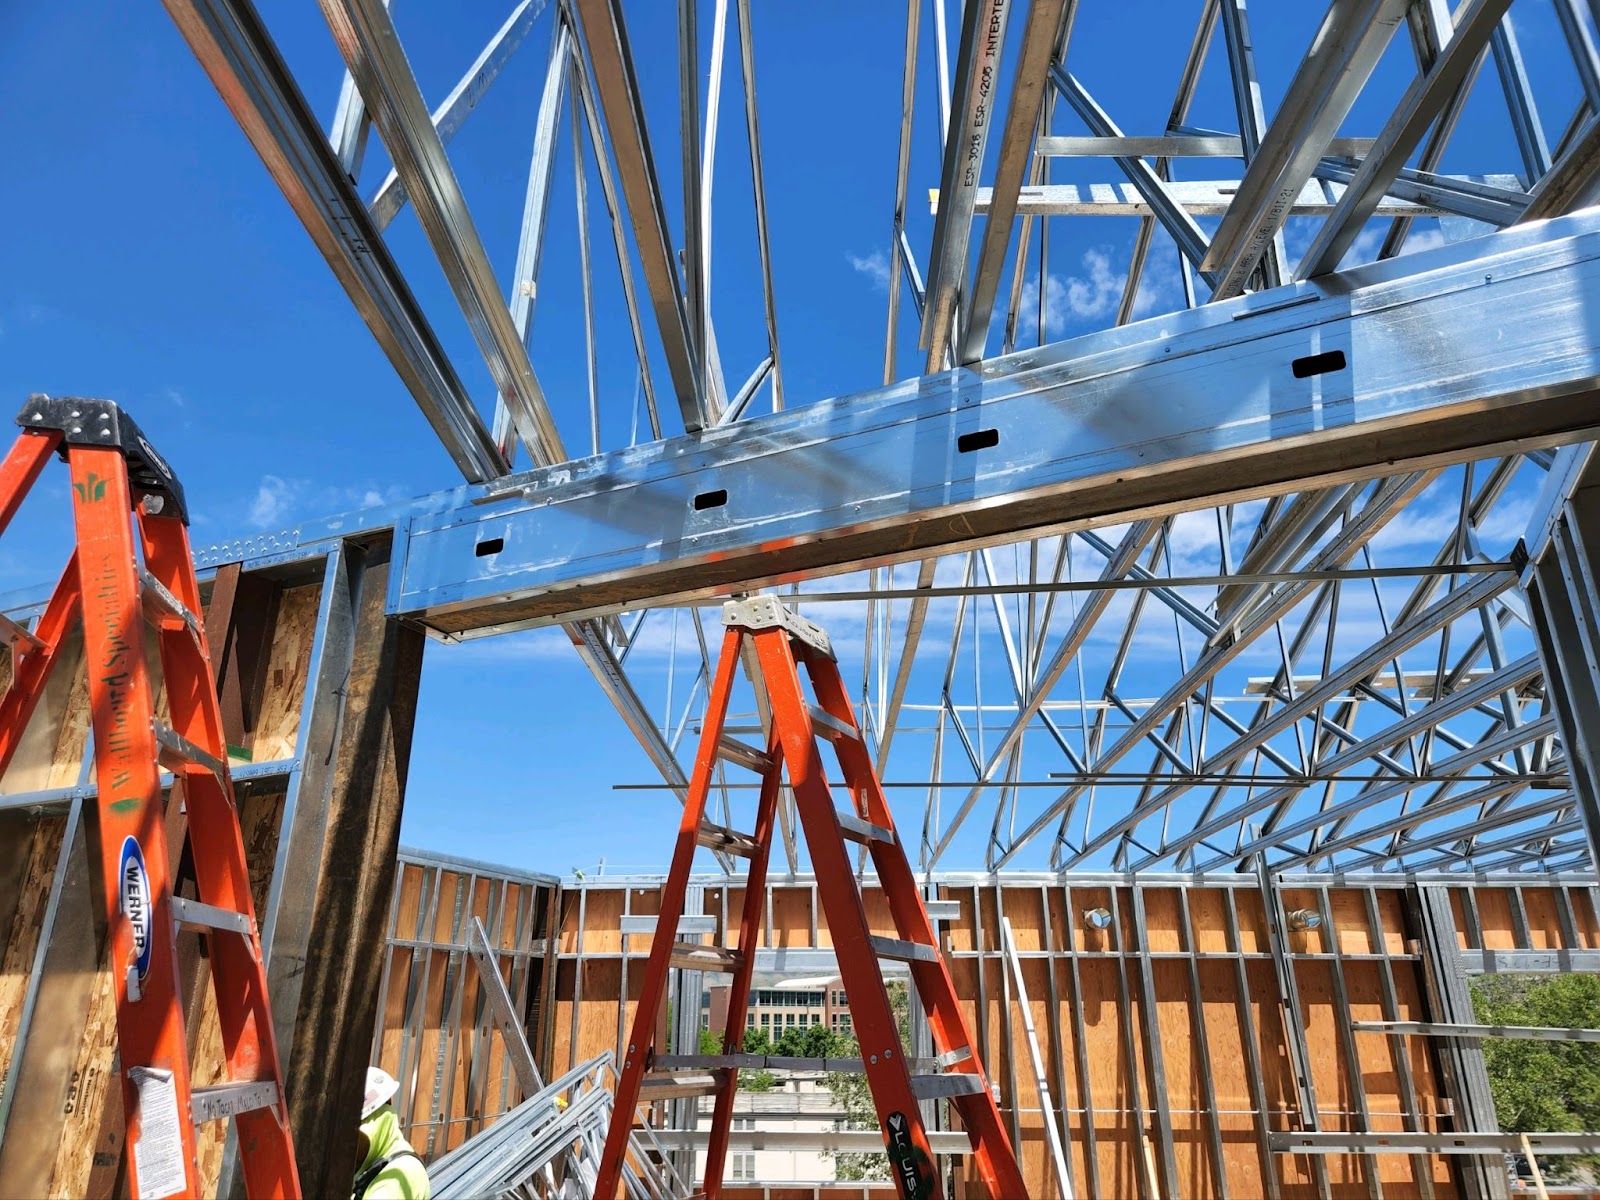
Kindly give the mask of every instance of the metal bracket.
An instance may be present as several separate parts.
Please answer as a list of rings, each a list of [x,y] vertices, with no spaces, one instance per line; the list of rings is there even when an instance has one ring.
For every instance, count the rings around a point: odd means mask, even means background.
[[[110,400],[75,397],[53,398],[42,393],[30,397],[15,420],[21,428],[61,432],[64,437],[63,446],[88,446],[119,449],[127,460],[129,479],[135,490],[160,497],[166,502],[160,510],[162,515],[176,517],[187,526],[188,516],[182,486],[164,459],[156,452],[139,427],[118,404]]]
[[[785,628],[791,636],[831,658],[835,657],[828,634],[818,625],[784,606],[776,597],[769,595],[756,595],[745,599],[725,602],[723,608],[722,623],[726,626],[754,631],[776,627]]]

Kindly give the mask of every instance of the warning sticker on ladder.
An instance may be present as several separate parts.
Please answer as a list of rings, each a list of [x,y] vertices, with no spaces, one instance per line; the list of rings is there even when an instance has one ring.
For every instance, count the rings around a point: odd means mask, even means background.
[[[133,1145],[134,1165],[137,1182],[137,1193],[141,1200],[155,1200],[183,1192],[187,1186],[179,1112],[173,1072],[167,1070],[133,1066],[128,1073],[138,1092],[139,1134]]]

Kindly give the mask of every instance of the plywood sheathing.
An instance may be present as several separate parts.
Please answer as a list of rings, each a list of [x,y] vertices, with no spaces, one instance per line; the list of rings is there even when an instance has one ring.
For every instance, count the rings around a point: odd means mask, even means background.
[[[1160,1109],[1165,1109],[1179,1196],[1317,1198],[1321,1189],[1310,1158],[1267,1153],[1263,1135],[1302,1127],[1261,897],[1251,886],[1144,887],[1144,925],[1136,928],[1130,887],[982,883],[941,886],[939,898],[957,901],[960,916],[945,926],[949,967],[978,1037],[1034,1196],[1058,1196],[1019,1011],[1004,1015],[1008,991],[999,946],[999,915],[1010,918],[1055,1106],[1065,1117],[1065,1149],[1078,1196],[1134,1197],[1162,1195]],[[1450,1107],[1427,1039],[1350,1031],[1350,1021],[1430,1020],[1404,913],[1404,888],[1350,886],[1286,890],[1284,907],[1326,907],[1330,925],[1291,935],[1290,951],[1301,998],[1297,1022],[1308,1047],[1321,1129],[1350,1131],[1448,1130]],[[628,938],[629,997],[621,998],[623,912],[655,911],[649,889],[601,881],[563,892],[559,967],[549,1025],[554,1072],[617,1046],[617,1004],[631,1017],[647,937]],[[1490,947],[1592,948],[1600,942],[1589,888],[1523,887],[1518,895],[1489,885],[1455,889],[1456,904],[1471,906]],[[1454,1198],[1459,1192],[1448,1156],[1330,1156],[1323,1163],[1330,1197]],[[831,944],[809,882],[774,882],[761,945],[794,950]],[[707,887],[707,911],[737,910],[743,891]],[[1090,930],[1082,913],[1102,906],[1118,913],[1112,930]],[[864,901],[880,932],[889,932],[879,893],[868,887]],[[1464,948],[1481,948],[1468,921],[1458,921]],[[1152,991],[1146,997],[1138,952],[1148,953]],[[1151,1071],[1152,1032],[1164,1067],[1160,1078]],[[959,1194],[980,1194],[963,1166]],[[1246,1068],[1252,1051],[1261,1073],[1254,1081]]]

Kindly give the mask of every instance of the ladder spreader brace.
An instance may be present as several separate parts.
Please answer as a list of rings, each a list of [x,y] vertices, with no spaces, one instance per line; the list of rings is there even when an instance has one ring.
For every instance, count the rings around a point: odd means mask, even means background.
[[[1026,1189],[914,876],[853,712],[826,632],[768,595],[726,603],[722,615],[726,630],[635,1016],[625,1049],[614,1111],[594,1195],[605,1200],[615,1197],[639,1103],[711,1094],[715,1099],[703,1185],[708,1200],[720,1197],[734,1103],[778,800],[785,769],[815,871],[817,891],[831,936],[894,1179],[904,1200],[925,1200],[938,1194],[938,1176],[918,1101],[946,1098],[971,1139],[974,1164],[992,1200],[1024,1198]],[[732,975],[721,1056],[667,1055],[654,1041],[671,967]],[[679,940],[678,931],[696,851],[703,846],[749,859],[737,941],[726,947]],[[921,998],[934,1042],[934,1073],[912,1075],[879,965],[880,958],[904,961]],[[723,729],[743,647],[752,644],[760,667],[756,681],[771,701],[771,734],[764,750],[724,735]],[[736,764],[762,776],[753,833],[743,833],[706,821],[706,803],[718,761]],[[874,935],[869,924],[846,841],[863,844],[872,860],[896,936]],[[831,742],[852,804],[850,812],[836,809],[817,739]],[[804,668],[817,703],[807,700],[799,671]]]
[[[263,962],[188,533],[183,491],[167,464],[118,405],[104,400],[34,396],[17,418],[24,431],[0,466],[0,532],[8,525],[53,452],[65,459],[70,471],[76,548],[34,629],[12,625],[13,683],[0,702],[0,777],[10,764],[61,650],[81,619],[94,747],[96,794],[84,807],[91,858],[100,869],[115,1005],[130,1192],[140,1198],[201,1195],[195,1125],[234,1118],[239,1160],[249,1196],[296,1197],[300,1194]],[[224,1084],[193,1088],[175,939],[179,924],[206,936],[224,1058]],[[172,895],[174,854],[167,831],[182,839],[177,805],[163,803],[160,771],[165,766],[181,792],[198,899]],[[155,631],[169,716],[160,721],[144,642],[147,623]]]

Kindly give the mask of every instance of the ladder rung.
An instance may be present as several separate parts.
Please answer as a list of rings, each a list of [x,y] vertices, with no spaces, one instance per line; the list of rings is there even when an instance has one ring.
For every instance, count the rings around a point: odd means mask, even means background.
[[[677,1099],[719,1094],[726,1086],[728,1076],[719,1074],[701,1074],[689,1076],[661,1075],[646,1075],[640,1083],[640,1102],[668,1101]]]
[[[935,947],[918,943],[874,935],[869,938],[877,957],[903,961],[916,961],[939,962],[939,952]]]
[[[172,904],[175,922],[183,925],[235,932],[248,937],[251,933],[251,919],[242,913],[182,897],[172,896]]]
[[[759,774],[764,774],[770,769],[772,762],[770,755],[765,751],[727,735],[723,735],[718,739],[717,748],[718,757],[744,767]]]
[[[806,707],[818,735],[834,740],[845,738],[859,740],[859,731],[853,726],[843,721],[815,705],[807,705]]]
[[[0,614],[0,641],[15,648],[22,644],[31,649],[43,648],[44,643],[23,625],[4,614]]]
[[[760,847],[754,836],[703,820],[700,826],[697,841],[700,846],[722,851],[737,856],[753,859]]]
[[[201,766],[221,776],[226,772],[226,765],[216,757],[158,721],[153,721],[153,729],[161,749],[159,760],[162,766],[175,770],[191,765]]]
[[[864,844],[871,841],[894,843],[896,836],[892,830],[871,823],[853,814],[837,811],[836,816],[841,829],[842,837]]]
[[[768,1065],[768,1056],[756,1054],[733,1054],[703,1055],[656,1055],[651,1061],[655,1070],[665,1073],[680,1072],[705,1072],[711,1070],[735,1068],[746,1069],[759,1069]]]
[[[193,1089],[191,1096],[192,1119],[195,1124],[224,1119],[246,1112],[275,1106],[279,1101],[279,1086],[271,1080],[231,1083]]]
[[[199,618],[189,609],[163,584],[152,575],[147,568],[140,567],[141,595],[147,615],[157,624],[162,617],[175,618],[183,623],[191,632],[198,632],[200,625]]]
[[[722,947],[677,941],[672,946],[670,966],[680,968],[730,974],[736,972],[744,958],[737,952]]]
[[[982,1078],[976,1073],[961,1073],[910,1076],[911,1091],[919,1100],[981,1094],[984,1090]]]

